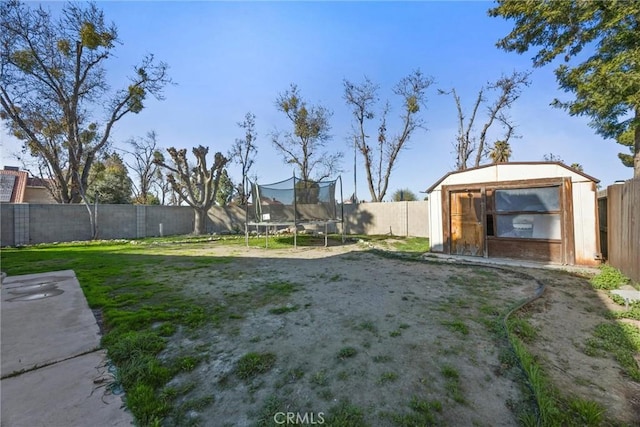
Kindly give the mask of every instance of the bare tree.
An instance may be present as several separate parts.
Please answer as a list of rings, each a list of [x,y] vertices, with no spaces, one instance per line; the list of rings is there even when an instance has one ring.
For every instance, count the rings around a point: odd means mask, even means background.
[[[329,177],[340,170],[340,163],[343,153],[330,153],[323,151],[331,137],[329,133],[331,128],[329,120],[332,115],[331,111],[320,105],[310,106],[303,100],[296,85],[291,83],[290,89],[279,95],[276,101],[277,109],[285,114],[293,126],[293,131],[282,132],[276,131],[272,134],[272,143],[282,155],[285,162],[297,166],[301,174],[300,178],[306,182],[314,180],[319,181]]]
[[[497,140],[508,143],[514,135],[514,127],[506,112],[519,97],[523,86],[529,86],[529,72],[514,72],[509,76],[502,76],[495,82],[481,88],[473,105],[472,111],[465,124],[465,116],[460,97],[454,88],[449,91],[439,90],[440,94],[452,95],[456,104],[458,119],[458,132],[454,146],[456,154],[456,170],[467,170],[469,158],[475,153],[474,166],[479,166],[483,159],[488,156],[492,148],[487,140],[489,130],[498,121],[504,129],[504,135]],[[480,106],[489,101],[486,96],[487,91],[499,91],[498,95],[486,109],[487,117],[478,134],[474,134],[477,117]]]
[[[205,233],[205,223],[208,211],[214,204],[218,190],[221,176],[228,159],[218,151],[215,155],[213,164],[209,169],[207,162],[208,147],[199,146],[191,149],[196,159],[196,167],[191,167],[187,158],[187,149],[176,150],[173,146],[167,149],[174,164],[169,164],[163,160],[155,159],[156,163],[172,172],[166,176],[173,189],[179,196],[181,200],[185,202],[194,209],[195,217],[193,235],[200,235]]]
[[[134,193],[134,199],[135,203],[144,205],[149,204],[153,200],[154,196],[151,190],[158,176],[157,172],[159,167],[156,159],[164,161],[164,157],[158,148],[157,139],[157,134],[153,130],[148,132],[145,138],[130,139],[127,143],[132,147],[132,151],[124,151],[132,157],[132,161],[125,163],[134,173],[137,179],[132,182],[132,189]]]
[[[557,162],[564,163],[564,161],[560,156],[553,153],[543,154],[543,160],[547,162]]]
[[[54,19],[49,12],[41,7],[33,9],[15,0],[0,2],[0,116],[7,121],[11,132],[24,143],[24,150],[38,159],[45,178],[50,179],[52,196],[60,203],[79,203],[83,198],[82,191],[86,188],[91,167],[98,154],[106,148],[114,125],[127,114],[140,112],[144,107],[144,100],[150,94],[162,100],[162,89],[170,80],[167,75],[167,65],[163,63],[156,64],[152,55],[148,56],[136,67],[127,87],[115,92],[110,92],[103,63],[111,57],[118,40],[116,27],[105,22],[103,12],[94,4],[70,3],[64,6],[58,19]]]
[[[352,110],[354,116],[353,135],[354,144],[363,157],[369,190],[373,202],[382,201],[387,191],[390,176],[398,156],[416,129],[423,127],[424,120],[418,115],[420,108],[426,104],[426,91],[433,82],[433,78],[424,76],[419,69],[401,80],[393,89],[393,93],[401,98],[403,103],[400,128],[397,134],[389,137],[387,127],[387,117],[391,107],[388,101],[383,105],[377,135],[377,145],[369,144],[369,136],[366,131],[366,122],[374,118],[374,110],[379,100],[378,95],[379,86],[367,78],[361,84],[356,84],[344,79],[344,97],[347,104]]]
[[[168,179],[166,174],[163,172],[163,168],[158,168],[156,171],[155,180],[156,188],[158,189],[159,203],[162,205],[178,206],[180,204],[180,200],[177,194],[173,189],[171,184]]]
[[[248,182],[248,177],[250,170],[254,163],[255,157],[257,153],[256,142],[257,134],[255,130],[255,115],[249,112],[245,116],[245,120],[237,125],[245,131],[245,135],[244,139],[236,139],[229,154],[229,158],[241,165],[242,183],[237,187],[240,205],[247,205],[249,197]]]

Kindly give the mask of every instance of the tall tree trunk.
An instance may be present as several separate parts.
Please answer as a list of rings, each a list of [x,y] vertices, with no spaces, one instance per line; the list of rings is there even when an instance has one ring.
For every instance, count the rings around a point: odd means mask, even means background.
[[[207,209],[203,208],[194,208],[195,217],[194,224],[194,228],[193,235],[201,235],[206,234],[206,229]]]

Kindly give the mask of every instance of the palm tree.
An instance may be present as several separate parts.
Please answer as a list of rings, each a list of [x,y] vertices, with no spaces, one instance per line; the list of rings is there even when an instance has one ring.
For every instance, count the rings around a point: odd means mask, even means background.
[[[507,141],[497,141],[491,151],[489,155],[493,163],[499,163],[508,162],[510,158],[512,153],[510,145]]]

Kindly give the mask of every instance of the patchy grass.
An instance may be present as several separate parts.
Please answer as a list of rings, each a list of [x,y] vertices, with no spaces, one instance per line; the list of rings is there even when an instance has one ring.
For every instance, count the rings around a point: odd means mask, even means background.
[[[286,305],[288,306],[283,306],[275,308],[269,310],[269,313],[277,315],[284,314],[296,311],[300,308],[296,305]]]
[[[71,243],[3,249],[3,268],[11,275],[27,274],[69,269],[74,270],[90,307],[102,312],[104,334],[102,340],[102,345],[118,368],[116,379],[121,382],[126,391],[126,404],[141,425],[150,425],[172,413],[174,400],[179,396],[160,396],[160,392],[166,382],[181,371],[192,369],[197,360],[182,359],[186,354],[178,353],[174,359],[159,360],[157,355],[166,348],[167,339],[181,327],[188,331],[202,326],[207,320],[211,309],[196,299],[187,296],[170,286],[166,278],[159,278],[159,273],[177,272],[186,267],[195,268],[206,268],[214,264],[229,262],[227,257],[203,257],[179,256],[167,250],[170,246],[145,241],[132,244],[124,241]]]
[[[605,410],[597,402],[563,395],[551,382],[534,356],[526,349],[525,342],[531,342],[533,329],[525,319],[514,317],[506,321],[510,339],[519,364],[527,376],[532,396],[535,400],[538,408],[537,415],[533,412],[525,411],[520,414],[520,420],[523,425],[572,425],[597,426],[602,425]],[[614,341],[607,341],[610,346]],[[607,332],[605,335],[610,336]]]
[[[367,331],[375,335],[377,335],[378,331],[378,328],[376,327],[374,322],[370,321],[362,321],[357,327],[357,329]]]
[[[620,364],[626,373],[635,381],[640,381],[640,369],[634,356],[640,352],[640,330],[636,327],[632,325],[618,322],[609,322],[598,325],[595,330],[593,338],[589,339],[586,344],[586,353],[594,356],[612,354]]]
[[[454,367],[450,365],[446,365],[441,368],[441,373],[445,379],[446,383],[445,387],[447,394],[451,399],[457,403],[461,404],[465,404],[465,399],[463,395],[461,386],[460,377],[458,370]]]
[[[538,334],[537,331],[525,318],[519,317],[517,315],[509,318],[509,323],[510,331],[516,335],[519,338],[526,343],[531,343],[536,339]]]
[[[338,355],[337,354],[338,359],[342,360],[354,357],[358,352],[354,347],[345,347],[339,350]]]
[[[380,376],[376,382],[379,385],[384,385],[384,384],[396,381],[398,378],[398,374],[394,372],[385,372],[380,375]]]
[[[534,390],[532,394],[547,425],[597,425],[603,421],[603,409],[595,403],[565,396],[553,388],[538,362],[527,352],[525,345],[541,341],[525,315],[514,314],[508,324],[516,352],[509,351],[501,321],[509,302],[496,293],[504,274],[488,268],[449,266],[430,262],[428,273],[448,272],[438,282],[444,294],[432,299],[410,283],[431,286],[428,275],[412,273],[425,267],[417,261],[428,247],[428,239],[416,240],[393,237],[386,249],[340,255],[339,261],[358,262],[365,256],[364,271],[372,261],[384,266],[366,281],[344,269],[312,268],[308,280],[290,259],[286,260],[287,271],[281,272],[270,266],[251,272],[252,264],[244,265],[245,258],[234,257],[233,245],[244,246],[244,235],[212,238],[146,239],[141,241],[51,245],[17,249],[3,249],[3,267],[12,275],[73,268],[92,308],[102,311],[105,329],[103,345],[118,368],[118,379],[126,389],[126,403],[139,425],[197,425],[199,411],[211,415],[230,394],[244,392],[252,408],[246,412],[252,425],[275,425],[273,416],[277,411],[320,410],[325,413],[325,425],[340,426],[374,425],[380,417],[393,426],[451,425],[459,414],[471,411],[472,383],[460,373],[469,374],[483,359],[473,359],[466,366],[468,342],[483,339],[495,341],[496,376],[513,375],[509,368],[522,365]],[[304,339],[294,345],[286,341],[291,331],[316,331],[329,326],[331,316],[317,309],[328,304],[312,288],[341,288],[340,298],[334,298],[338,314],[339,300],[359,296],[360,289],[383,295],[386,307],[378,313],[357,312],[358,304],[351,304],[354,313],[345,317],[340,329],[331,329],[318,335],[314,346],[305,346]],[[586,348],[598,356],[614,356],[630,377],[635,375],[629,357],[640,349],[637,334],[601,327]],[[352,384],[376,385],[377,391],[398,400],[383,409],[350,403],[345,397],[357,398]],[[268,258],[272,249],[291,248],[291,235],[270,239],[266,250],[263,237],[252,238],[249,245],[262,248],[259,257]],[[397,291],[382,275],[393,266],[407,267],[403,282],[412,292]],[[408,379],[413,372],[404,373],[418,357],[424,357],[424,372]],[[534,410],[522,415],[523,425],[538,423]],[[314,245],[320,241],[310,236],[299,236],[299,245]],[[207,249],[224,244],[224,256],[215,256]],[[380,247],[387,237],[362,238]],[[414,396],[392,395],[398,390],[410,389]],[[494,381],[494,373],[486,373],[483,381]],[[278,356],[263,350],[276,347]],[[448,291],[463,288],[464,294]],[[369,254],[391,258],[392,262]],[[306,393],[304,400],[295,396]]]
[[[275,354],[271,353],[262,353],[250,352],[241,357],[236,364],[234,372],[240,379],[247,380],[264,373],[270,370],[274,366],[276,358]]]
[[[390,241],[390,237],[386,235],[374,236],[369,236],[359,235],[350,237],[357,240],[374,248],[373,252],[378,255],[393,258],[397,258],[414,260],[418,260],[421,256],[429,251],[430,247],[428,238],[416,237],[393,236]]]
[[[431,401],[422,400],[414,396],[411,400],[408,406],[411,410],[411,412],[398,413],[388,413],[382,414],[383,418],[387,418],[391,420],[395,426],[402,427],[413,427],[417,426],[426,427],[438,425],[437,418],[437,413],[442,413],[442,404],[438,401]]]
[[[331,408],[325,419],[325,424],[329,426],[344,427],[366,427],[367,425],[364,420],[364,411],[360,408],[345,400]]]
[[[452,331],[459,333],[463,335],[468,335],[469,333],[469,329],[468,327],[463,321],[459,320],[455,320],[451,321],[446,321],[440,322],[445,326],[446,326]]]

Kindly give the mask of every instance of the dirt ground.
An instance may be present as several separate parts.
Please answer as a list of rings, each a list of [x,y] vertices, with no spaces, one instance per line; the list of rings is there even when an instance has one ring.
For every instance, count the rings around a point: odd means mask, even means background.
[[[626,380],[614,358],[588,357],[582,350],[594,327],[603,320],[606,297],[592,290],[587,280],[557,271],[469,266],[439,262],[402,260],[374,253],[357,243],[343,246],[271,250],[210,245],[193,255],[221,255],[233,257],[231,262],[216,264],[208,271],[186,272],[173,280],[184,292],[219,309],[221,323],[202,331],[177,331],[164,356],[177,349],[189,349],[202,359],[195,368],[176,377],[169,386],[188,391],[184,397],[185,407],[191,408],[169,422],[181,425],[229,426],[280,425],[287,412],[306,417],[307,424],[329,424],[330,419],[362,419],[365,425],[378,426],[394,425],[515,426],[522,411],[531,408],[520,371],[501,332],[501,318],[512,306],[535,293],[540,279],[548,286],[542,297],[526,309],[532,325],[538,329],[538,337],[529,347],[564,394],[596,400],[607,408],[606,418],[633,425],[640,422],[638,407],[639,384]],[[238,376],[237,363],[248,352],[275,354],[274,366],[245,380]],[[271,298],[255,299],[265,287],[275,283],[289,283],[291,292]],[[186,401],[202,401],[203,405],[186,405]]]

